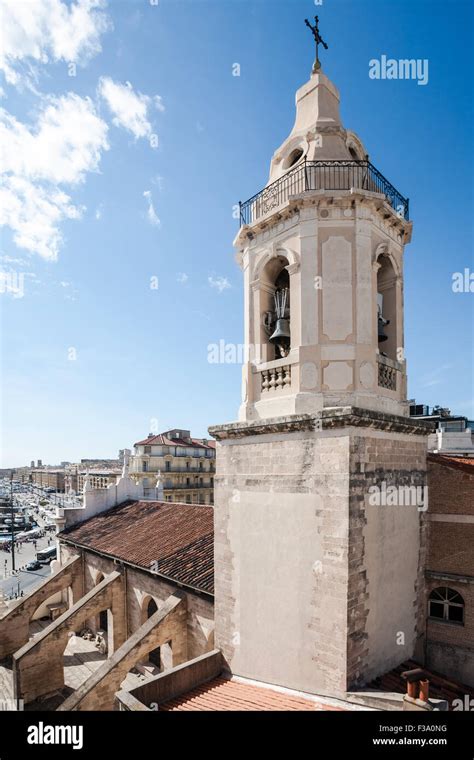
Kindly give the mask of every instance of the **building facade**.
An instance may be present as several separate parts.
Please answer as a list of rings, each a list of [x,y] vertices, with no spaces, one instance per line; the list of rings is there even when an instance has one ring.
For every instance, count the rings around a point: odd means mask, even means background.
[[[79,472],[77,475],[77,492],[82,494],[84,487],[84,482],[86,477],[89,476],[90,487],[94,489],[105,488],[109,485],[114,484],[121,473],[121,469],[112,469],[110,470],[92,470]]]
[[[65,486],[66,471],[62,469],[36,469],[31,472],[31,481],[33,484],[42,488],[52,488],[56,491],[60,492],[64,492]]]
[[[179,502],[201,504],[214,504],[215,442],[211,440],[192,438],[189,430],[173,429],[157,435],[150,434],[147,438],[134,444],[134,453],[130,460],[130,474],[132,478],[143,483],[146,495],[148,489],[154,488],[160,478],[165,500],[169,502]]]
[[[428,510],[428,549],[426,563],[426,597],[420,600],[426,619],[426,638],[425,649],[427,666],[474,686],[474,457],[445,456],[441,454],[428,454],[429,505]]]

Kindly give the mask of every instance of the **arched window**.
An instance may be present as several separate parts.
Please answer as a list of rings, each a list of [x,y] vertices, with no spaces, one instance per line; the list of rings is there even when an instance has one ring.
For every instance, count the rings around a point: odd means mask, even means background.
[[[149,619],[158,609],[157,605],[154,599],[152,598],[151,598],[148,603],[147,608],[147,619]]]
[[[304,155],[304,150],[301,148],[295,148],[289,155],[284,162],[283,167],[284,170],[287,170],[295,166],[298,162]]]
[[[289,275],[287,270],[288,260],[282,256],[278,256],[270,261],[265,267],[262,277],[263,286],[261,303],[262,313],[262,325],[269,351],[266,357],[269,361],[287,356],[291,347],[290,324],[290,284]]]
[[[429,617],[435,619],[450,622],[464,624],[464,601],[462,596],[457,592],[447,587],[439,587],[432,591],[429,598]]]
[[[400,344],[398,339],[397,332],[396,295],[396,275],[390,258],[383,253],[378,259],[377,286],[378,343],[378,346],[381,353],[391,359],[397,360],[397,350]]]

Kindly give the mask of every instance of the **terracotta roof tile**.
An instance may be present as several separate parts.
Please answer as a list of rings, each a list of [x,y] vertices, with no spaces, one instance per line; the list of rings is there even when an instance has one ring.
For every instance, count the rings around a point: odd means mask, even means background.
[[[297,711],[343,710],[341,708],[325,705],[304,697],[278,691],[274,689],[238,681],[220,676],[173,699],[159,705],[160,711]]]
[[[381,676],[373,680],[367,687],[383,691],[389,691],[397,693],[406,693],[406,681],[402,678],[401,673],[410,670],[421,667],[426,674],[430,684],[429,689],[430,698],[438,699],[443,699],[448,701],[449,709],[453,709],[452,706],[453,700],[458,699],[464,700],[466,694],[470,698],[474,698],[474,689],[455,680],[449,679],[434,671],[429,671],[424,667],[415,662],[410,660],[402,663],[396,668]]]
[[[430,463],[434,463],[445,466],[464,471],[470,474],[474,474],[474,457],[458,457],[439,454],[428,453],[428,460]]]
[[[213,508],[208,506],[146,501],[129,501],[59,533],[62,539],[148,569],[153,562],[157,562],[157,572],[182,583],[213,593]]]
[[[180,438],[170,438],[162,434],[156,434],[158,435],[147,437],[146,439],[136,442],[133,446],[144,445],[156,445],[179,446],[183,446],[191,448],[200,448],[215,449],[215,441],[206,439],[206,444],[203,443],[203,439],[192,438],[188,440]]]

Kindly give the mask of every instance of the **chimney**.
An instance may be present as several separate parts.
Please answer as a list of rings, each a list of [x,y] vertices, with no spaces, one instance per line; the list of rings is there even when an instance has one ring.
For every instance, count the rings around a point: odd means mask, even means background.
[[[433,709],[433,705],[429,702],[429,681],[427,677],[427,673],[421,668],[417,668],[412,670],[402,672],[402,677],[407,681],[407,690],[403,700],[403,710],[416,710],[429,711]]]

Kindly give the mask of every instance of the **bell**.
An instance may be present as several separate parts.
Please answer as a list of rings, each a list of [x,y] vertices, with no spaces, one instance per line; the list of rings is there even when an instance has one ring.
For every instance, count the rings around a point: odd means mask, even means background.
[[[285,318],[278,318],[276,322],[275,330],[271,336],[270,335],[269,341],[276,345],[281,344],[284,348],[288,348],[290,344],[290,337],[289,320]]]
[[[380,313],[379,312],[378,319],[378,343],[386,341],[388,337],[384,332],[384,327],[389,324],[390,324],[390,320],[384,319]]]

